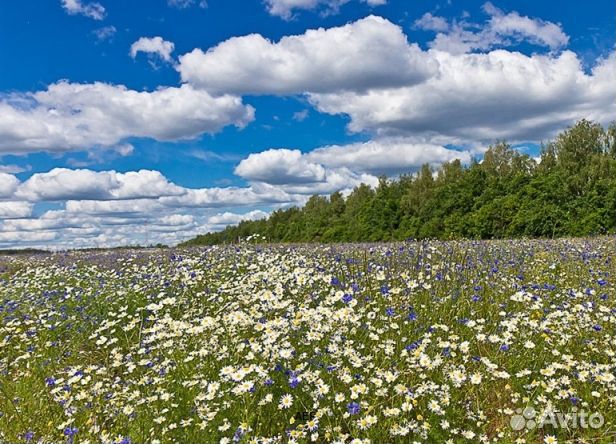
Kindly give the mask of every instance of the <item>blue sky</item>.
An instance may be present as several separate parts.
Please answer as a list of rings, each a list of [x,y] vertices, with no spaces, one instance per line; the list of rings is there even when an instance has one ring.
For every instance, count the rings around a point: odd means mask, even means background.
[[[446,160],[479,158],[491,141],[504,138],[534,156],[540,143],[579,118],[589,118],[607,124],[614,116],[614,1],[596,1],[591,6],[572,1],[444,2],[380,0],[290,0],[241,1],[157,0],[129,2],[62,0],[41,1],[4,2],[0,9],[0,139],[0,247],[40,246],[60,248],[141,242],[149,225],[148,239],[170,243],[247,218],[261,217],[276,207],[300,204],[310,195],[350,190],[360,182],[373,183],[381,173],[392,177],[429,163],[436,167]]]

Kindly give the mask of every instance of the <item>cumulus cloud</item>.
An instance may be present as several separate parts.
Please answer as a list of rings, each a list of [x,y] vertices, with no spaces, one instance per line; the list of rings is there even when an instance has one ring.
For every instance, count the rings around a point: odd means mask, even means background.
[[[243,104],[240,98],[229,95],[211,96],[207,91],[195,90],[190,84],[179,87],[162,87],[152,92],[131,90],[123,86],[103,83],[81,84],[62,81],[51,85],[46,90],[24,94],[16,94],[0,99],[0,153],[19,153],[39,151],[56,151],[83,150],[96,145],[113,146],[130,137],[147,137],[162,141],[168,141],[194,138],[204,133],[213,133],[230,124],[242,127],[254,119],[254,108]]]
[[[77,169],[55,168],[45,173],[37,173],[33,175],[16,189],[15,196],[29,201],[54,201],[82,199],[87,200],[112,200],[167,196],[185,194],[185,189],[171,183],[159,171],[144,170],[121,173],[114,171],[104,171],[98,172],[85,169]]]
[[[348,127],[352,132],[369,131],[378,135],[406,135],[440,144],[449,143],[489,142],[499,139],[540,141],[579,119],[586,118],[606,123],[614,117],[616,93],[613,87],[616,79],[616,58],[614,53],[599,62],[590,73],[585,73],[577,56],[573,52],[565,51],[557,56],[535,54],[531,56],[503,50],[472,54],[454,54],[430,49],[426,54],[438,61],[440,73],[423,83],[409,87],[373,89],[364,94],[351,91],[327,94],[310,94],[309,99],[320,111],[332,114],[347,114],[351,119]]]
[[[0,201],[0,219],[22,218],[30,216],[33,208],[33,204],[27,202],[19,201]]]
[[[424,56],[420,48],[414,44],[409,44],[400,27],[380,17],[371,16],[340,27],[309,30],[300,35],[284,37],[275,44],[258,34],[230,38],[204,53],[200,48],[179,57],[178,69],[183,81],[214,93],[251,94],[296,94],[306,92],[330,92],[346,90],[362,91],[372,88],[391,86],[411,85],[421,82],[437,72],[437,66],[432,58]]]
[[[271,42],[256,34],[229,39],[206,51],[196,49],[180,57],[177,68],[186,83],[216,94],[227,91],[236,94],[306,94],[311,104],[321,112],[347,115],[351,118],[348,128],[353,132],[368,132],[379,137],[390,136],[415,137],[415,141],[441,145],[449,143],[463,144],[492,142],[496,138],[539,141],[581,118],[594,119],[604,123],[613,116],[615,93],[611,87],[614,79],[613,57],[599,61],[591,73],[585,72],[576,54],[570,51],[528,55],[503,49],[491,49],[494,45],[528,41],[555,49],[566,44],[568,38],[557,24],[523,16],[516,12],[505,13],[488,3],[484,7],[490,18],[479,31],[466,29],[462,23],[452,23],[428,13],[416,22],[417,27],[446,30],[439,33],[430,50],[423,50],[409,42],[399,27],[383,18],[371,16],[340,27],[307,31],[301,35],[283,37],[279,42]],[[437,48],[446,36],[450,43],[463,45],[458,48]],[[454,40],[457,29],[472,34],[468,39]],[[490,50],[486,52],[468,52],[473,50]]]
[[[328,194],[335,191],[349,190],[362,183],[373,185],[378,183],[377,175],[393,176],[418,170],[421,165],[428,163],[435,166],[454,159],[459,159],[465,163],[470,161],[472,152],[449,149],[442,146],[426,143],[418,143],[411,139],[399,138],[388,138],[353,144],[325,146],[306,153],[297,150],[283,149],[271,149],[258,153],[251,154],[236,166],[235,173],[254,184],[266,184],[277,187],[292,195]]]
[[[68,200],[65,204],[65,211],[77,215],[89,214],[87,215],[122,215],[128,217],[132,215],[142,216],[147,215],[155,215],[164,208],[158,199],[132,199],[130,200]]]
[[[396,176],[400,174],[413,172],[426,163],[436,166],[455,159],[468,163],[471,159],[471,152],[448,149],[442,146],[428,143],[420,143],[402,138],[394,138],[392,139],[377,139],[366,142],[343,145],[335,145],[322,147],[305,154],[306,161],[314,162],[329,168],[348,168],[356,172],[378,175]]]
[[[265,0],[266,10],[272,15],[278,16],[287,20],[292,19],[294,10],[313,10],[319,8],[323,8],[323,14],[326,15],[337,13],[340,7],[351,0]],[[362,2],[371,6],[377,6],[385,4],[388,0],[361,0]]]
[[[168,207],[184,207],[215,208],[270,204],[285,203],[291,203],[297,200],[296,197],[291,195],[280,188],[265,184],[255,184],[248,187],[219,187],[195,189],[187,189],[185,194],[178,196],[160,197],[159,202]]]
[[[19,185],[19,180],[13,175],[6,172],[0,172],[0,199],[12,197]]]
[[[57,237],[57,233],[50,231],[27,232],[21,231],[6,231],[4,232],[0,232],[0,247],[15,247],[16,243],[20,246],[28,246],[28,243],[33,242],[44,242],[46,243],[53,240]]]
[[[91,18],[95,20],[101,20],[105,17],[106,13],[105,9],[100,3],[96,2],[84,3],[80,0],[61,0],[61,5],[69,15],[82,15]]]
[[[171,63],[172,59],[171,54],[174,49],[174,43],[166,40],[159,36],[154,37],[141,37],[131,45],[129,54],[134,59],[140,51],[149,55],[156,55],[166,62]]]
[[[310,162],[302,154],[299,150],[279,149],[271,149],[263,152],[251,154],[245,159],[241,161],[235,169],[236,174],[248,180],[266,182],[272,184],[305,183],[320,182],[325,179],[325,169],[321,165]]]
[[[225,226],[238,223],[245,220],[256,220],[265,218],[270,214],[261,210],[254,210],[243,214],[236,213],[230,212],[219,213],[215,215],[211,216],[207,219],[207,223],[211,225],[224,227]]]

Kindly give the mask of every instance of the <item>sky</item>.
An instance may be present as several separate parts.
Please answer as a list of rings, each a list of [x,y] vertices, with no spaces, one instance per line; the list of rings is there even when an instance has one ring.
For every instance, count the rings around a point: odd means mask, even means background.
[[[611,0],[582,3],[570,0],[550,1],[256,0],[99,0],[25,0],[0,4],[0,248],[80,248],[152,243],[171,244],[248,219],[262,218],[275,209],[302,204],[313,194],[347,193],[361,183],[376,184],[381,174],[391,178],[456,159],[466,163],[481,157],[490,144],[502,139],[535,158],[540,145],[583,117],[607,125],[616,115],[615,3]]]

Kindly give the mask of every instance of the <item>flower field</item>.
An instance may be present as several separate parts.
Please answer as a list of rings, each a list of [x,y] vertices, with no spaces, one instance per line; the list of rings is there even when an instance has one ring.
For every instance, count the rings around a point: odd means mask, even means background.
[[[126,250],[4,257],[0,261],[0,442],[130,443],[358,442],[444,442],[613,443],[616,436],[616,237],[586,239],[455,242],[409,242],[396,244],[271,246],[248,245],[172,250]]]

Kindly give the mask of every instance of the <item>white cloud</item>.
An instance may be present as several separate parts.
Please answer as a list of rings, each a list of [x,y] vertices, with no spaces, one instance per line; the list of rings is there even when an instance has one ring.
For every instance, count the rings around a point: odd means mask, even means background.
[[[422,17],[415,21],[414,26],[420,29],[431,31],[439,31],[437,32],[447,31],[449,28],[449,24],[446,19],[442,17],[436,16],[428,12],[423,15]]]
[[[296,94],[306,92],[330,92],[346,90],[362,91],[372,88],[390,86],[411,85],[424,81],[429,75],[437,73],[437,66],[433,59],[425,56],[417,45],[409,44],[400,27],[380,17],[370,16],[347,25],[326,29],[308,30],[302,35],[284,37],[276,44],[257,34],[231,38],[204,52],[198,48],[179,57],[178,69],[183,81],[214,93],[253,94]]]
[[[133,199],[131,200],[68,200],[65,204],[65,211],[77,215],[89,214],[87,215],[122,215],[126,217],[133,215],[143,216],[144,215],[155,215],[164,208],[157,199]]]
[[[114,36],[117,31],[117,29],[112,25],[108,25],[110,26],[106,26],[93,30],[92,32],[96,37],[98,41],[102,41],[109,40]]]
[[[347,167],[337,168],[327,169],[325,177],[323,181],[310,183],[297,183],[293,182],[288,184],[279,185],[279,188],[290,194],[297,196],[304,196],[305,200],[309,195],[320,194],[330,194],[340,190],[343,194],[347,194],[355,187],[363,183],[375,187],[378,183],[378,178],[370,174],[355,172]]]
[[[0,232],[0,246],[5,247],[26,247],[28,242],[48,242],[54,240],[57,236],[56,232],[48,231],[31,232],[17,231],[7,231],[5,232]]]
[[[254,108],[243,104],[240,98],[228,95],[213,97],[206,91],[196,90],[188,84],[180,87],[163,87],[151,92],[130,90],[123,86],[101,83],[81,84],[62,81],[51,85],[45,90],[27,94],[16,94],[0,100],[0,152],[17,153],[40,151],[57,151],[82,150],[98,145],[110,147],[129,137],[147,137],[162,141],[168,141],[194,138],[204,133],[213,133],[230,124],[242,127],[254,119]]]
[[[416,27],[426,30],[438,31],[437,37],[429,44],[432,48],[453,53],[463,53],[475,50],[487,50],[499,46],[508,46],[515,45],[523,41],[556,50],[566,46],[569,39],[559,24],[521,15],[515,11],[506,14],[487,1],[483,6],[483,10],[490,16],[485,24],[477,24],[464,21],[450,23],[444,18],[427,13],[414,23]]]
[[[18,187],[20,182],[15,176],[6,172],[0,172],[0,199],[9,198],[14,194]]]
[[[532,43],[546,46],[552,49],[557,49],[568,44],[569,38],[564,32],[559,24],[539,19],[522,16],[516,11],[505,14],[489,2],[484,5],[484,10],[490,15],[489,26],[496,34],[527,39]]]
[[[426,54],[439,62],[440,73],[421,84],[398,88],[373,89],[364,94],[351,91],[332,94],[310,94],[309,99],[320,111],[335,114],[346,114],[352,118],[348,126],[352,132],[368,131],[380,135],[404,134],[415,139],[439,144],[452,143],[492,142],[496,139],[539,141],[552,136],[556,132],[582,118],[608,123],[614,117],[616,96],[613,86],[616,80],[616,57],[613,52],[608,59],[599,61],[590,74],[585,73],[578,58],[573,52],[565,51],[557,56],[536,54],[531,56],[503,50],[474,54],[453,54],[432,50]]]
[[[169,215],[161,217],[158,221],[158,225],[172,226],[176,226],[189,225],[194,223],[194,216],[190,215],[174,214],[173,215]]]
[[[257,205],[281,203],[290,203],[296,201],[296,197],[289,194],[280,188],[265,184],[254,184],[249,187],[236,187],[191,189],[187,189],[185,194],[178,196],[160,197],[159,202],[164,205],[171,208],[175,207],[179,208],[184,207],[214,208]]]
[[[468,151],[459,151],[428,143],[418,143],[411,139],[399,138],[387,138],[345,145],[337,145],[321,147],[307,153],[302,153],[298,150],[280,149],[271,149],[258,153],[253,153],[239,163],[235,170],[236,174],[250,181],[253,186],[266,184],[277,187],[290,195],[328,194],[335,191],[348,190],[362,183],[377,185],[377,175],[394,176],[415,171],[422,165],[426,163],[436,166],[456,158],[469,163],[472,154]]]
[[[393,139],[379,139],[366,142],[322,147],[305,154],[306,160],[322,165],[328,168],[348,168],[356,172],[380,175],[394,176],[415,171],[424,164],[440,165],[445,162],[457,159],[467,163],[472,159],[469,151],[460,151],[449,149],[439,145],[424,143],[420,143],[402,138]]]
[[[233,224],[236,224],[242,221],[249,220],[256,220],[265,218],[270,214],[261,210],[254,210],[249,212],[242,214],[230,212],[219,213],[215,215],[211,216],[207,219],[207,223],[211,225],[222,226],[222,227]]]
[[[96,2],[84,3],[80,0],[61,0],[62,7],[64,8],[69,15],[82,15],[91,18],[95,20],[102,20],[105,16],[106,12],[104,7],[100,3]]]
[[[235,169],[235,174],[252,181],[261,181],[273,184],[306,183],[321,182],[325,180],[325,169],[320,165],[307,161],[305,156],[298,150],[280,149],[272,149],[258,153],[250,154],[246,159],[242,160]]]
[[[32,214],[33,204],[27,202],[19,201],[0,201],[0,219],[4,219],[19,218],[28,217]]]
[[[147,37],[141,37],[131,45],[130,52],[130,56],[134,59],[140,51],[141,52],[151,55],[157,55],[166,62],[171,63],[173,59],[172,60],[171,54],[174,49],[174,43],[163,39],[159,36],[149,38]]]
[[[116,200],[121,199],[156,198],[162,196],[170,196],[184,194],[185,189],[169,182],[160,172],[148,170],[132,171],[125,173],[118,173],[114,171],[104,171],[100,172],[84,169],[76,169],[56,168],[46,173],[36,173],[18,187],[15,193],[16,197],[30,201],[95,200]]]
[[[305,120],[308,116],[309,114],[309,110],[307,109],[303,109],[305,110],[298,111],[294,113],[293,114],[292,119],[301,122]]]
[[[294,10],[313,10],[319,8],[324,8],[323,13],[325,15],[337,13],[340,7],[351,0],[265,0],[266,8],[268,12],[272,15],[278,16],[287,20],[292,19]],[[360,0],[372,7],[385,4],[388,0]]]
[[[206,0],[201,0],[197,2],[196,0],[167,0],[167,4],[171,7],[172,7],[180,9],[185,9],[190,7],[196,4],[201,8],[207,8],[208,4]]]
[[[14,164],[8,164],[6,165],[0,165],[0,173],[16,174],[19,173],[29,171],[33,168],[29,164],[22,166]],[[0,185],[2,181],[2,179],[1,178],[0,181]],[[1,184],[0,187],[1,189]]]

